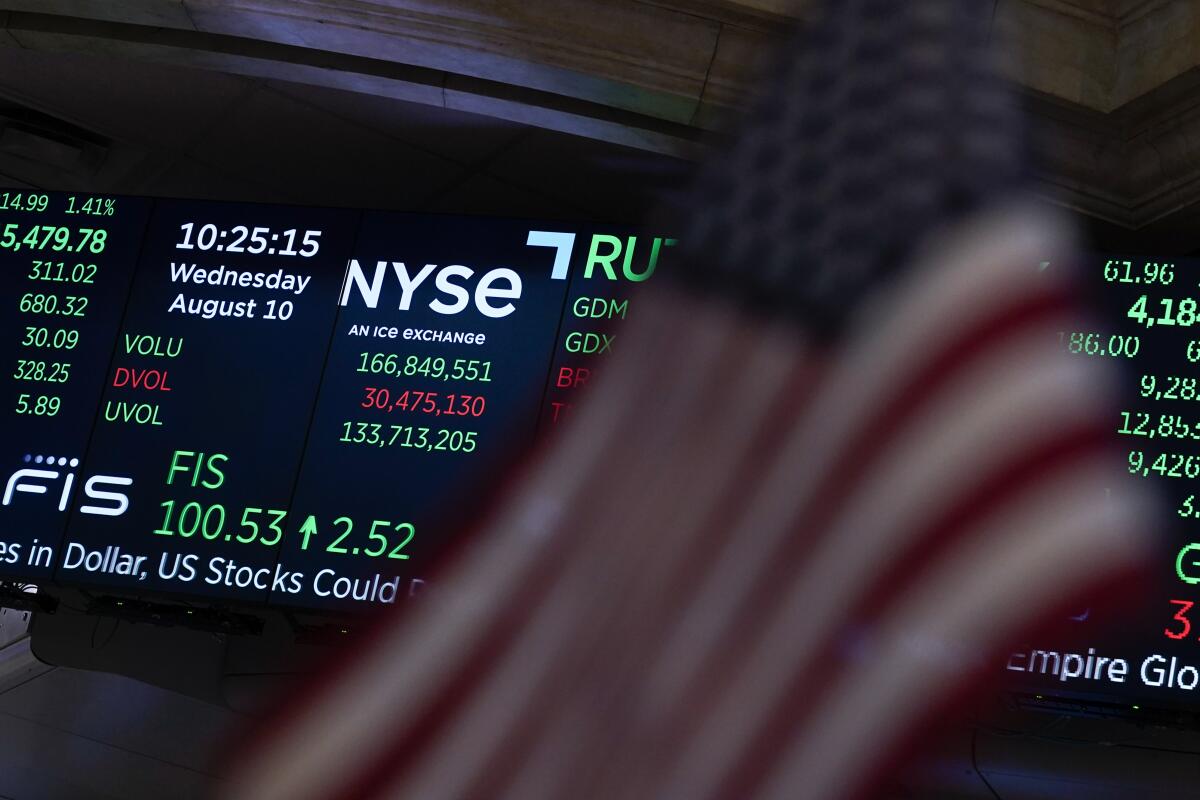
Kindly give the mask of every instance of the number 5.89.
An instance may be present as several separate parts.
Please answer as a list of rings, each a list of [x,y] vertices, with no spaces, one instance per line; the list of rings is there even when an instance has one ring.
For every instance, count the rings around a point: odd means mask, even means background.
[[[55,396],[33,396],[27,393],[23,393],[18,396],[15,408],[17,414],[31,414],[37,416],[53,416],[57,414],[60,408],[61,402],[60,398]]]

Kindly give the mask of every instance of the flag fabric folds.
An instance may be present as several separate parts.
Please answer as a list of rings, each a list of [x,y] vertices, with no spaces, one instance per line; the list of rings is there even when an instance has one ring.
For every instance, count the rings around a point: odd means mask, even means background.
[[[1057,352],[1057,332],[1079,328],[1069,276],[1036,264],[1068,259],[1071,241],[1054,215],[1011,197],[1018,178],[1013,112],[990,66],[987,19],[964,3],[851,0],[831,5],[811,30],[802,33],[731,151],[706,168],[683,232],[693,270],[645,291],[622,337],[625,344],[569,426],[542,450],[420,607],[396,618],[278,720],[233,777],[228,797],[259,800],[324,798],[740,800],[746,798],[841,800],[865,795],[923,727],[992,668],[988,660],[1015,636],[1100,587],[1111,587],[1138,567],[1148,547],[1140,524],[1147,512],[1106,445],[1111,422],[1105,375],[1097,361]]]

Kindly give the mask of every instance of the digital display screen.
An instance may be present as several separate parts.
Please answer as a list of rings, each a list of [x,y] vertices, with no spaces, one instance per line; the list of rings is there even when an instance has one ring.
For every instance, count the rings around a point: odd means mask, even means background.
[[[344,611],[392,602],[414,592],[431,560],[475,516],[506,464],[570,415],[577,395],[616,347],[632,292],[672,256],[675,240],[631,230],[511,220],[211,202],[0,192],[0,302],[9,306],[0,323],[0,349],[9,368],[0,456],[8,472],[0,515],[0,578],[132,592]]]
[[[1120,407],[1111,423],[1132,481],[1148,482],[1170,508],[1165,530],[1158,531],[1166,545],[1153,569],[1150,596],[1120,598],[1120,605],[1136,615],[1135,621],[1115,620],[1101,610],[1081,609],[1067,622],[1073,629],[1070,646],[1048,640],[1029,641],[1010,654],[1004,666],[1009,685],[1044,694],[1114,703],[1132,712],[1147,706],[1168,707],[1192,705],[1200,698],[1200,305],[1197,293],[1200,260],[1093,254],[1083,262],[1083,275],[1099,312],[1086,330],[1059,331],[1056,345],[1071,357],[1107,360],[1118,372]]]

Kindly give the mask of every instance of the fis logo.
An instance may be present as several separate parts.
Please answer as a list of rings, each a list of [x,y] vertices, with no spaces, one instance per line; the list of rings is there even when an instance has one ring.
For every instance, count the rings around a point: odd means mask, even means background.
[[[27,455],[23,458],[26,463],[38,465],[19,469],[11,475],[6,484],[2,500],[2,506],[10,506],[16,492],[43,495],[49,493],[51,487],[61,482],[58,497],[58,511],[66,511],[76,478],[74,470],[79,464],[78,458]],[[104,487],[124,487],[132,484],[132,478],[103,475],[95,475],[85,480],[83,490],[89,502],[80,506],[81,513],[106,516],[120,516],[129,508],[129,498],[125,492],[108,490]]]

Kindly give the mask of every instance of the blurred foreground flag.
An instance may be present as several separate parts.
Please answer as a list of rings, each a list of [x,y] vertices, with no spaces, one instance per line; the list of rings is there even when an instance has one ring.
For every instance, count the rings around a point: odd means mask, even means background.
[[[706,168],[681,235],[692,271],[639,298],[640,314],[622,334],[625,346],[569,428],[543,451],[422,605],[383,627],[336,673],[293,703],[235,772],[228,797],[258,800],[329,798],[487,799],[843,800],[866,795],[923,726],[979,682],[1009,641],[1067,607],[1136,573],[1149,549],[1143,506],[1107,445],[1112,421],[1100,359],[1067,358],[1056,350],[1058,331],[1078,329],[1070,283],[1060,269],[1038,271],[1039,262],[1069,262],[1068,241],[1051,214],[1020,201],[1015,116],[990,64],[986,3],[843,0],[794,41],[733,148]]]

